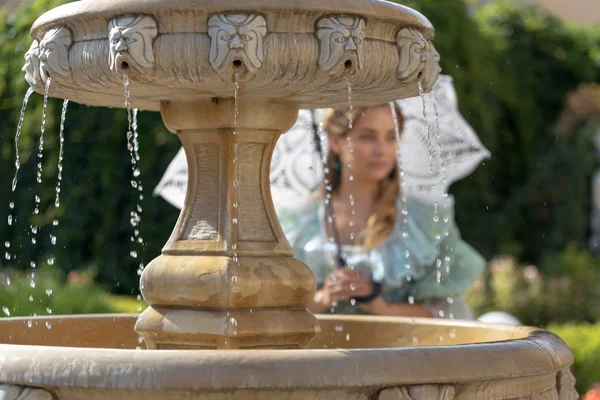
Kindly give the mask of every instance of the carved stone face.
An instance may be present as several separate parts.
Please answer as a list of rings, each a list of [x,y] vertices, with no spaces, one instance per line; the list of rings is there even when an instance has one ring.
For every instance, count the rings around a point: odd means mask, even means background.
[[[431,88],[437,79],[439,72],[439,62],[440,58],[439,54],[431,42],[427,41],[419,31],[414,29],[406,28],[400,31],[397,36],[397,44],[400,58],[396,73],[397,78],[404,81],[411,81],[417,79],[421,79],[423,86],[427,89]],[[418,76],[422,73],[422,76]]]
[[[39,50],[39,44],[37,40],[34,40],[29,49],[25,54],[25,63],[21,70],[25,73],[25,78],[31,87],[35,88],[40,87],[41,83],[40,69]]]
[[[65,28],[55,28],[46,32],[40,44],[39,49],[40,71],[43,80],[45,80],[48,76],[66,78],[70,77],[71,73],[69,62],[69,56],[68,52],[72,42],[72,36],[70,31]]]
[[[350,68],[355,71],[363,67],[363,44],[365,33],[365,21],[359,18],[345,17],[327,17],[318,21],[316,34],[320,42],[319,66],[321,70],[332,73],[336,73],[344,70]]]
[[[227,70],[233,65],[234,61],[240,61],[246,68],[250,75],[256,73],[261,66],[264,59],[263,46],[263,40],[267,33],[266,21],[261,15],[246,15],[242,14],[228,15],[221,14],[212,16],[209,20],[208,25],[208,33],[211,39],[211,45],[209,59],[212,66],[220,75]]]
[[[153,41],[158,33],[156,22],[151,17],[145,16],[127,16],[115,18],[108,23],[110,51],[109,58],[109,66],[111,70],[116,72],[121,70],[125,66],[134,68],[138,70],[145,70],[150,69],[154,66]]]

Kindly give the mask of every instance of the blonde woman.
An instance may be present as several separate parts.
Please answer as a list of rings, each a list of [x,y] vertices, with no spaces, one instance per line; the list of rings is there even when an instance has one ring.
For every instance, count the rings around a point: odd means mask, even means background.
[[[401,176],[397,160],[398,148],[395,123],[390,105],[386,104],[365,108],[354,108],[350,116],[347,109],[330,110],[323,126],[329,146],[324,182],[319,198],[309,198],[302,206],[287,210],[283,208],[278,211],[281,223],[297,258],[303,260],[314,272],[317,282],[317,291],[309,308],[312,312],[361,313],[383,315],[472,319],[472,315],[462,298],[483,271],[486,262],[478,253],[461,239],[453,218],[453,198],[449,196],[432,199],[401,195]],[[399,129],[403,124],[400,108],[396,107]]]

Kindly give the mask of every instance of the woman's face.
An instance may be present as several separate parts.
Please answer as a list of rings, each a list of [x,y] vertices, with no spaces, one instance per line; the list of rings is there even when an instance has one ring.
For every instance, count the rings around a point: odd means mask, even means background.
[[[387,178],[397,163],[397,145],[395,127],[395,122],[389,105],[385,104],[367,108],[364,113],[353,126],[347,135],[338,136],[330,138],[332,149],[340,158],[345,176],[353,175],[356,182],[372,183],[379,182]],[[348,163],[353,165],[352,169],[348,171]],[[351,137],[351,144],[347,139]],[[350,155],[350,148],[354,150]]]

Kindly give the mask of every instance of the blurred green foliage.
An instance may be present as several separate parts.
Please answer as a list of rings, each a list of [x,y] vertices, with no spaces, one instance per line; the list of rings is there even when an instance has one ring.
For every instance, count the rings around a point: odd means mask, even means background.
[[[505,256],[492,259],[484,276],[474,287],[467,296],[467,300],[478,316],[486,312],[500,310],[505,311],[515,316],[525,325],[544,327],[552,323],[597,322],[600,318],[600,262],[597,256],[589,251],[580,249],[574,244],[570,244],[562,253],[545,256],[539,268],[532,265],[520,265],[514,258]],[[540,269],[546,269],[546,274],[540,274]]]

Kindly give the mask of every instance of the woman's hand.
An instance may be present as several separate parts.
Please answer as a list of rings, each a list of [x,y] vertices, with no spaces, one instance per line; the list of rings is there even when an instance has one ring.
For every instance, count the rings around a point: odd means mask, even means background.
[[[331,274],[327,278],[324,283],[323,288],[316,293],[313,300],[309,306],[310,311],[316,313],[320,313],[330,308],[336,303],[347,301],[353,298],[357,298],[369,296],[373,291],[373,286],[372,282],[363,278],[355,271],[347,267],[337,269]]]

